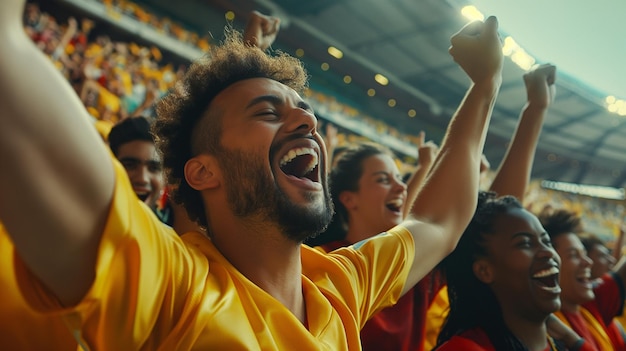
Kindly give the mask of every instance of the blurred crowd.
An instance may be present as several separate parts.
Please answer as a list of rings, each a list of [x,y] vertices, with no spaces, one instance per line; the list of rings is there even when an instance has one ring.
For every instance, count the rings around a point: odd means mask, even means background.
[[[155,45],[148,46],[130,42],[120,41],[103,34],[94,34],[97,23],[94,19],[69,17],[64,23],[42,10],[37,3],[28,3],[24,17],[25,31],[43,52],[47,54],[58,69],[70,82],[91,115],[105,133],[115,124],[124,119],[133,116],[155,117],[154,102],[164,95],[186,71],[187,65],[166,62],[160,49]],[[576,195],[542,188],[539,180],[530,183],[526,206],[536,212],[547,206],[567,208],[582,216],[586,228],[610,242],[618,235],[620,222],[624,214],[623,202]],[[355,126],[361,130],[366,129],[371,133],[388,136],[409,145],[416,145],[418,137],[414,135],[407,135],[388,125],[381,119],[370,116],[326,93],[308,89],[305,97],[317,106],[322,106],[325,115],[331,114],[345,121],[344,125]],[[109,10],[110,17],[127,16],[149,25],[163,34],[206,51],[212,45],[207,37],[203,37],[166,17],[162,17],[131,1],[119,0],[100,0]],[[361,134],[322,120],[321,132],[325,133],[329,127],[334,129],[333,148],[369,139]],[[405,174],[413,172],[417,160],[398,151],[396,162],[399,169]],[[484,177],[493,177],[493,170],[489,170]]]

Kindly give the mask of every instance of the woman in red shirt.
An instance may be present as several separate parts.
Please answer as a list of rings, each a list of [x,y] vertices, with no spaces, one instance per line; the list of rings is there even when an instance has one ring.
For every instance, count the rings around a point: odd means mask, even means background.
[[[442,266],[447,280],[450,305],[450,312],[439,337],[438,351],[463,350],[520,350],[531,351],[564,350],[587,350],[589,345],[551,315],[561,307],[559,282],[560,258],[552,246],[550,239],[537,218],[525,209],[514,197],[508,196],[497,198],[494,193],[480,193],[476,212],[454,252],[443,261]],[[546,322],[550,319],[550,333],[561,340],[556,340],[549,336]]]

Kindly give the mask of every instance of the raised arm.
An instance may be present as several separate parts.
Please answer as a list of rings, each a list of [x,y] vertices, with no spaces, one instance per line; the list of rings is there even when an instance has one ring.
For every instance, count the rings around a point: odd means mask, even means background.
[[[624,239],[626,235],[626,221],[621,223],[618,230],[619,230],[618,236],[613,249],[612,251],[612,255],[617,263],[618,263],[618,265],[623,258],[622,250],[623,252]]]
[[[252,11],[248,20],[244,33],[244,40],[251,45],[259,47],[260,49],[264,51],[270,47],[275,40],[279,30],[280,25],[280,21],[278,18],[261,14],[257,11]]]
[[[495,177],[490,189],[501,195],[513,195],[522,202],[529,182],[537,144],[544,120],[550,105],[554,101],[555,91],[556,66],[544,64],[523,75],[527,93],[527,102],[523,108],[513,137]]]
[[[69,17],[67,28],[62,38],[57,45],[57,46],[53,52],[53,58],[58,59],[66,56],[65,50],[69,42],[73,38],[77,31],[77,20],[73,17]]]
[[[407,198],[406,203],[410,205],[404,207],[404,212],[403,214],[405,218],[409,213],[420,189],[433,163],[438,151],[438,146],[432,141],[425,142],[425,132],[421,131],[418,137],[418,164],[416,169],[407,181]]]
[[[85,294],[93,280],[97,247],[113,192],[114,175],[110,159],[104,146],[95,130],[90,124],[87,113],[76,94],[47,58],[35,46],[24,33],[22,22],[24,0],[2,0],[0,4],[0,114],[0,192],[0,218],[10,235],[21,258],[34,274],[66,305],[75,303]]]
[[[620,230],[619,236],[615,246],[614,250],[620,252],[620,254],[613,257],[619,257],[617,262],[613,270],[616,274],[620,276],[622,282],[626,282],[626,258],[621,255],[622,246],[617,246],[623,244],[624,237],[626,229],[624,223],[622,223],[619,230]]]
[[[484,22],[477,21],[469,24],[451,38],[450,54],[472,80],[472,84],[449,124],[438,154],[413,206],[412,213],[415,220],[404,224],[413,233],[415,244],[415,258],[407,281],[404,288],[404,293],[412,287],[439,262],[452,251],[470,220],[475,210],[479,188],[479,167],[489,121],[501,82],[501,75],[503,60],[501,44],[497,31],[498,24],[495,17],[490,17]]]

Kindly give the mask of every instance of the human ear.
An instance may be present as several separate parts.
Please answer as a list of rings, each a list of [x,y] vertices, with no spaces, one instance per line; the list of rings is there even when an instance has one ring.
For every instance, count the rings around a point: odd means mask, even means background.
[[[198,155],[188,160],[184,167],[185,178],[190,187],[198,191],[215,188],[220,185],[219,172],[217,172],[217,162],[215,158],[209,155]]]
[[[355,208],[357,204],[357,200],[355,199],[355,195],[353,192],[349,191],[342,191],[339,195],[339,200],[343,205],[346,209],[351,209]]]
[[[491,284],[494,280],[494,273],[493,268],[491,264],[487,259],[482,258],[475,261],[472,266],[474,275],[476,276],[478,280],[486,284]]]

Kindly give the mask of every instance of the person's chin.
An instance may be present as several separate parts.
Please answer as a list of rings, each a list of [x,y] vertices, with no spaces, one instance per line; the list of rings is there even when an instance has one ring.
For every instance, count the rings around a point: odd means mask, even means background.
[[[401,213],[400,213],[395,214],[394,212],[394,214],[388,217],[389,228],[400,224],[403,222],[403,218]]]
[[[591,292],[586,293],[585,295],[585,299],[586,301],[584,302],[588,302],[591,301],[595,299],[595,295],[592,290]]]
[[[144,203],[149,207],[152,209],[156,208],[157,200],[157,198],[152,196],[150,196],[144,200]]]

